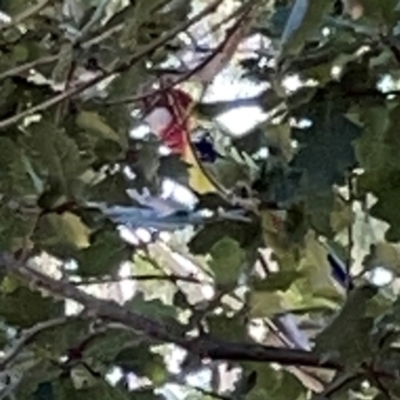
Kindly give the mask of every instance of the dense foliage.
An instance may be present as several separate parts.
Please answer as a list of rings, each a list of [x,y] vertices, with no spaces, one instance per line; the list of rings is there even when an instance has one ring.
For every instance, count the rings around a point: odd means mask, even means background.
[[[0,347],[0,397],[10,399],[60,400],[69,398],[150,399],[156,398],[283,399],[329,398],[400,399],[399,317],[400,307],[397,276],[400,270],[400,135],[400,5],[399,1],[258,0],[238,1],[135,0],[0,0],[0,195]],[[204,170],[216,183],[216,193],[199,194],[195,209],[188,207],[173,214],[154,213],[150,203],[160,197],[166,177],[187,185],[189,167],[176,155],[159,152],[160,140],[154,135],[133,135],[155,94],[162,95],[172,89],[171,79],[198,100],[191,113],[199,131],[206,131],[219,157],[204,160]],[[223,67],[240,69],[240,78],[260,87],[257,96],[211,102],[203,96]],[[259,106],[265,118],[239,137],[217,119],[221,114],[246,106]],[[202,75],[200,66],[182,71],[182,60],[189,52],[211,62],[220,54],[224,60]],[[200,22],[215,35],[214,41],[196,43],[203,29],[192,29]],[[252,52],[225,50],[251,37]],[[131,206],[117,215],[109,212],[112,206]],[[205,208],[219,215],[209,220],[199,212]],[[121,234],[121,222],[129,227],[131,240]],[[156,228],[144,241],[142,228]],[[126,276],[121,283],[121,266]]]

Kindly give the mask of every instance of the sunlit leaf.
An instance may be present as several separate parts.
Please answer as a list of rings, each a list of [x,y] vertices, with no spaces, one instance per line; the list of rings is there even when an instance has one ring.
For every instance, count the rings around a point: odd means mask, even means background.
[[[82,128],[93,134],[105,139],[109,139],[120,143],[121,140],[117,133],[109,126],[106,123],[101,116],[93,112],[83,111],[78,115],[77,120],[77,125]]]
[[[90,244],[89,239],[89,229],[82,221],[79,217],[71,213],[67,212],[60,215],[55,213],[50,213],[40,217],[36,239],[45,246],[52,246],[63,245],[77,249],[87,248]]]

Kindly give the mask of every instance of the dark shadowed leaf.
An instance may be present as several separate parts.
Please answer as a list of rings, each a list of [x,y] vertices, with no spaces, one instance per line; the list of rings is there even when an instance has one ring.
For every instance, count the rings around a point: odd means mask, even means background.
[[[153,353],[147,348],[143,346],[137,346],[124,349],[118,354],[115,361],[123,370],[132,372],[142,377],[148,377],[156,384],[162,384],[168,375],[161,355]]]
[[[229,318],[225,316],[211,316],[207,317],[207,323],[209,327],[210,333],[216,337],[223,337],[228,340],[235,341],[239,341],[244,339],[246,335],[245,320],[243,316],[239,314]]]
[[[209,252],[214,244],[222,237],[226,235],[229,231],[229,236],[240,244],[243,248],[251,245],[254,243],[254,239],[259,237],[260,232],[258,224],[249,224],[240,222],[228,221],[222,221],[209,224],[199,231],[199,233],[193,238],[189,244],[191,251],[196,254],[205,254]]]
[[[32,291],[25,287],[21,286],[10,293],[2,293],[0,299],[0,316],[9,324],[25,328],[30,327],[37,323],[60,316],[63,310],[63,301],[54,301],[51,297],[47,297],[36,291]]]
[[[165,304],[158,299],[154,299],[150,300],[145,299],[143,293],[139,292],[134,298],[126,303],[126,307],[140,313],[151,316],[158,319],[174,319],[176,316],[176,309],[173,307]]]
[[[301,108],[303,118],[309,119],[311,126],[303,129],[296,129],[294,136],[299,143],[299,150],[293,160],[294,167],[305,170],[305,177],[309,190],[320,192],[329,190],[332,184],[343,184],[349,169],[355,166],[356,161],[353,146],[353,141],[360,136],[361,132],[360,128],[348,120],[344,115],[346,104],[340,101],[336,94],[322,89],[308,104]]]
[[[117,270],[121,263],[129,257],[130,251],[126,243],[122,241],[122,240],[117,232],[102,231],[95,234],[93,236],[90,240],[90,246],[80,252],[77,257],[78,263],[78,272],[83,278],[88,277],[102,276],[110,274]]]
[[[340,312],[336,317],[316,339],[316,349],[323,357],[343,360],[349,366],[356,366],[372,355],[374,351],[371,334],[374,323],[374,319],[367,314],[367,304],[377,293],[377,289],[370,286],[362,286],[350,294],[348,299]]]
[[[33,168],[41,179],[46,180],[50,185],[55,185],[62,194],[67,195],[76,194],[74,193],[78,188],[78,177],[85,171],[86,166],[81,159],[80,153],[76,144],[68,135],[65,130],[56,126],[52,123],[47,121],[42,121],[37,123],[33,123],[29,128],[29,134],[22,141],[22,145],[31,161]]]

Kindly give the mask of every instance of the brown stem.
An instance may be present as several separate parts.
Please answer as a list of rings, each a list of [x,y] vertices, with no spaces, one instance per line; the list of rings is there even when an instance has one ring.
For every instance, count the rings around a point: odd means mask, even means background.
[[[80,286],[98,284],[103,284],[122,281],[126,280],[139,281],[169,281],[174,283],[178,281],[182,281],[192,283],[201,284],[206,283],[194,277],[190,276],[168,275],[154,275],[148,274],[150,275],[133,275],[125,277],[121,277],[108,279],[98,279],[86,281],[78,282],[74,283],[75,286]]]
[[[36,270],[26,266],[21,266],[10,256],[3,254],[1,264],[10,272],[40,289],[45,290],[55,295],[74,300],[84,306],[89,313],[104,320],[120,323],[157,341],[173,343],[193,353],[197,353],[201,357],[216,360],[274,362],[284,365],[308,366],[340,370],[344,367],[339,363],[334,361],[323,361],[316,355],[310,352],[301,350],[276,348],[269,346],[265,346],[254,343],[242,343],[230,342],[207,335],[192,339],[186,337],[185,326],[179,324],[165,323],[126,309],[113,302],[99,299],[84,292],[69,283],[56,280]]]

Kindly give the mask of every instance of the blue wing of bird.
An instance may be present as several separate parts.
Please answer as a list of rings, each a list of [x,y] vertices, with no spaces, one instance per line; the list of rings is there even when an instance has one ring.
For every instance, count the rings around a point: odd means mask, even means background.
[[[252,220],[245,215],[245,210],[233,210],[221,211],[216,214],[208,215],[201,211],[179,211],[166,215],[153,208],[146,208],[131,206],[108,205],[104,203],[92,203],[88,205],[97,208],[105,215],[117,224],[125,225],[132,229],[141,228],[150,228],[156,230],[163,230],[171,231],[184,228],[190,225],[194,226],[203,224],[209,221],[222,220],[231,220],[247,222]]]
[[[159,196],[154,196],[150,194],[148,190],[144,190],[142,194],[135,189],[128,189],[127,193],[131,198],[137,202],[143,207],[147,209],[151,209],[156,212],[160,216],[168,216],[176,214],[176,213],[192,211],[193,207],[179,202],[172,198],[163,198]]]

